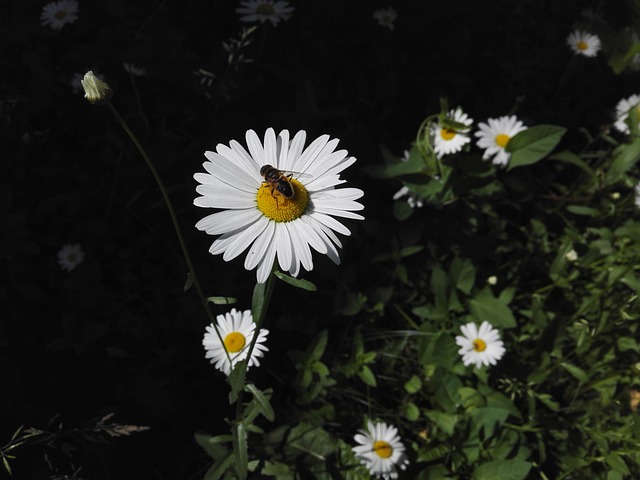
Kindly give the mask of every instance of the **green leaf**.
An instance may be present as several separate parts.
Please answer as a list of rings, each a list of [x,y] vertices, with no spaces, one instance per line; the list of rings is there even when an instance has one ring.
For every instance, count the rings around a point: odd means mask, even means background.
[[[183,289],[184,292],[186,292],[192,287],[194,283],[194,279],[192,273],[188,271],[187,275]]]
[[[560,365],[575,378],[582,384],[588,381],[588,376],[584,370],[574,365],[570,364],[566,362],[561,362]]]
[[[322,330],[314,339],[307,351],[309,352],[309,359],[314,360],[320,360],[325,350],[328,340],[328,334],[327,330]]]
[[[627,465],[624,460],[621,456],[614,452],[610,452],[605,455],[605,462],[613,469],[625,475],[629,475],[630,471]]]
[[[207,471],[204,476],[203,480],[217,480],[221,478],[225,474],[232,464],[234,459],[234,455],[229,455],[222,458],[215,462]]]
[[[404,388],[408,393],[413,394],[417,392],[421,389],[422,385],[422,383],[419,377],[415,375],[414,375],[404,384]]]
[[[220,435],[214,436],[201,432],[196,432],[194,436],[197,443],[213,460],[218,460],[228,455],[229,449],[224,444],[232,442],[232,435]]]
[[[316,291],[317,287],[311,282],[307,280],[303,279],[298,279],[286,274],[282,272],[276,271],[275,273],[276,277],[285,282],[295,287],[308,291]]]
[[[562,162],[571,164],[576,166],[586,172],[589,176],[594,177],[596,172],[581,158],[576,154],[568,150],[564,150],[564,151],[553,154],[548,157],[551,160],[556,160]]]
[[[453,284],[461,291],[466,294],[469,295],[475,283],[476,269],[471,261],[467,259],[462,259],[459,257],[455,257],[450,266],[449,275]]]
[[[418,407],[413,403],[412,402],[408,402],[405,406],[404,410],[405,414],[405,417],[410,421],[415,421],[419,419],[420,415],[420,411]]]
[[[398,221],[402,221],[406,220],[411,217],[414,212],[414,208],[409,205],[406,200],[398,199],[400,200],[395,201],[393,205],[393,210],[394,216]]]
[[[469,309],[472,315],[480,321],[488,321],[492,326],[502,328],[512,328],[516,326],[516,320],[507,304],[503,302],[500,298],[495,298],[490,289],[485,288],[481,291],[473,298],[469,300]]]
[[[237,401],[239,392],[243,390],[246,376],[246,371],[248,362],[245,358],[245,360],[238,362],[227,377],[227,381],[231,388],[229,395],[229,400],[231,405]]]
[[[439,411],[425,411],[425,415],[434,422],[434,424],[446,434],[448,435],[452,435],[454,431],[456,423],[458,422],[458,416],[454,414],[450,414]]]
[[[528,128],[510,139],[505,148],[506,151],[511,153],[511,158],[508,166],[508,170],[518,167],[533,164],[547,156],[557,145],[566,131],[566,128],[552,125],[539,125]]]
[[[231,297],[217,296],[207,297],[207,301],[214,304],[219,305],[229,305],[237,303],[237,298]]]
[[[376,387],[377,385],[376,377],[368,366],[363,365],[357,374],[360,379],[366,384],[372,387]]]
[[[261,314],[264,307],[265,300],[266,288],[267,283],[256,283],[252,296],[252,304],[251,311],[253,320],[257,319],[262,318]],[[268,279],[267,282],[271,281],[271,279]]]
[[[614,149],[612,163],[605,176],[605,185],[610,185],[620,180],[622,176],[640,160],[640,138],[636,138],[633,142],[620,145]]]
[[[596,216],[600,213],[597,209],[581,205],[567,205],[566,209],[570,212],[577,215],[592,216]]]
[[[233,433],[233,447],[234,453],[233,457],[235,460],[235,469],[239,479],[244,479],[247,477],[248,465],[247,434],[244,423],[240,422],[234,426]]]
[[[472,480],[494,480],[498,479],[503,480],[524,480],[527,476],[532,467],[532,464],[523,460],[517,459],[511,460],[499,460],[486,463],[479,466],[475,469],[472,476]]]
[[[260,411],[264,417],[273,422],[275,419],[275,414],[273,408],[272,408],[268,399],[263,392],[258,389],[252,384],[248,384],[245,386],[245,390],[251,393],[254,397],[260,409]]]

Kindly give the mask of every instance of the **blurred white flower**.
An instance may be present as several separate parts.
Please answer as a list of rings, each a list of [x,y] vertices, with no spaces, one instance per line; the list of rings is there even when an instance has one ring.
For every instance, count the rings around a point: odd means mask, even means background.
[[[450,119],[467,127],[457,130],[444,125],[434,124],[431,128],[431,134],[433,138],[434,146],[434,150],[438,158],[442,158],[446,154],[456,153],[462,150],[465,145],[470,142],[470,128],[473,123],[472,119],[459,107],[449,112],[447,116]]]
[[[384,9],[379,9],[373,12],[373,16],[377,21],[380,26],[385,27],[393,31],[394,29],[394,23],[398,16],[397,11],[389,6],[388,8]]]
[[[500,339],[499,331],[493,328],[489,322],[483,321],[479,329],[475,323],[471,322],[461,326],[462,336],[456,336],[456,343],[461,347],[458,353],[462,356],[465,367],[474,363],[477,369],[483,365],[487,366],[491,365],[495,365],[505,352],[504,344]]]
[[[264,23],[268,20],[274,27],[282,20],[288,20],[295,9],[290,6],[288,2],[281,0],[246,0],[241,2],[241,6],[235,10],[241,16],[239,21],[246,22],[257,22]]]
[[[382,422],[375,423],[368,421],[366,430],[359,430],[359,433],[355,435],[354,439],[359,445],[351,449],[359,461],[366,466],[372,476],[385,479],[385,480],[398,478],[397,468],[404,470],[409,462],[405,454],[405,448],[400,439],[397,428]]]
[[[578,257],[578,256],[577,252],[573,249],[570,250],[570,251],[565,254],[565,259],[569,262],[573,262],[577,261]]]
[[[508,162],[511,155],[505,149],[509,141],[512,137],[526,129],[521,121],[517,120],[517,116],[503,116],[496,119],[488,118],[487,123],[481,122],[478,125],[479,131],[475,131],[475,136],[478,137],[477,146],[486,150],[483,155],[483,159],[488,159],[493,156],[492,162],[496,165],[505,166]]]
[[[619,131],[626,134],[630,134],[630,129],[626,122],[630,112],[634,107],[640,116],[640,94],[634,94],[629,97],[620,100],[616,106],[614,127]]]
[[[497,284],[498,278],[497,280],[497,276],[493,275],[487,278],[487,282],[488,284],[493,286]]]
[[[61,0],[57,2],[50,2],[43,7],[40,17],[41,24],[44,26],[49,26],[54,30],[61,30],[64,26],[64,25],[73,23],[78,20],[79,7],[77,0]]]
[[[58,252],[57,256],[60,267],[65,271],[70,272],[83,262],[84,258],[84,252],[79,244],[65,244]]]
[[[216,317],[219,336],[216,332],[214,325],[207,326],[205,335],[202,342],[205,349],[205,358],[210,359],[210,363],[214,364],[215,368],[222,371],[228,375],[238,363],[246,359],[255,333],[256,326],[252,318],[250,309],[243,312],[233,309],[229,312]],[[264,352],[269,350],[264,344],[269,331],[261,328],[246,369],[253,365],[260,366],[259,358],[264,356]]]
[[[599,37],[596,35],[590,34],[584,31],[576,30],[569,34],[567,39],[567,43],[575,54],[583,55],[589,57],[595,57],[601,48],[601,43]]]

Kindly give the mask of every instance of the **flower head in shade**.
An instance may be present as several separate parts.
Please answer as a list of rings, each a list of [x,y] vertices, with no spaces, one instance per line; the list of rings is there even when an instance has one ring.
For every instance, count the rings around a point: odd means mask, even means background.
[[[387,28],[393,31],[394,29],[394,23],[398,16],[397,11],[390,7],[385,9],[379,9],[373,12],[373,16],[380,26]]]
[[[382,422],[375,423],[368,421],[366,430],[361,430],[355,435],[354,439],[359,445],[351,449],[358,460],[366,466],[372,476],[385,479],[394,479],[398,478],[397,468],[404,470],[409,463],[405,455],[405,448],[400,439],[397,428]]]
[[[61,0],[57,2],[50,2],[43,7],[40,17],[41,24],[44,26],[49,26],[54,30],[60,30],[67,24],[71,24],[78,20],[78,14],[79,8],[77,0]]]
[[[103,81],[91,71],[86,73],[81,81],[82,86],[85,92],[85,97],[91,104],[100,104],[109,100],[112,96],[112,91],[108,84]]]
[[[464,125],[464,127],[458,129],[452,128],[446,125],[434,124],[431,128],[431,134],[433,138],[434,150],[438,158],[442,158],[444,155],[459,152],[466,144],[470,142],[470,128],[473,123],[472,119],[459,107],[449,112],[447,118],[457,123]]]
[[[241,6],[235,10],[241,16],[239,21],[252,23],[256,22],[264,23],[268,20],[274,27],[282,20],[288,20],[293,12],[294,8],[290,6],[288,2],[281,0],[246,0],[241,2]]]
[[[614,126],[617,130],[628,135],[631,132],[626,122],[630,112],[634,107],[637,111],[640,117],[640,95],[634,94],[629,97],[620,100],[616,106],[616,116]]]
[[[503,116],[496,119],[488,118],[487,123],[481,122],[478,125],[479,131],[474,132],[478,139],[477,144],[479,148],[485,149],[483,156],[485,160],[493,157],[492,162],[497,165],[505,165],[509,162],[510,154],[505,149],[510,139],[518,133],[527,129],[522,122],[517,120],[516,116]]]
[[[292,140],[287,130],[281,131],[276,138],[275,131],[269,127],[262,143],[253,129],[246,132],[247,151],[239,142],[231,141],[229,146],[219,144],[214,152],[204,152],[207,160],[203,165],[207,173],[195,173],[194,178],[200,183],[195,190],[201,195],[193,201],[196,206],[223,209],[200,220],[195,227],[211,235],[221,235],[209,248],[211,254],[223,254],[224,261],[230,261],[248,249],[244,264],[247,270],[257,269],[257,281],[263,283],[267,280],[276,259],[281,269],[296,277],[299,273],[300,265],[309,272],[313,267],[311,248],[327,256],[338,265],[340,260],[337,247],[342,245],[335,232],[350,236],[350,231],[336,217],[363,219],[361,215],[354,213],[364,208],[357,200],[364,194],[361,189],[335,187],[346,182],[339,177],[341,172],[355,162],[355,158],[347,156],[347,150],[334,151],[339,141],[324,134],[305,147],[306,131],[298,131]]]
[[[575,54],[583,55],[589,57],[595,57],[602,46],[598,36],[586,32],[584,31],[576,30],[569,34],[567,39],[567,43]]]
[[[458,353],[462,356],[465,367],[474,363],[477,369],[483,365],[487,366],[491,365],[495,365],[505,352],[504,344],[500,339],[499,331],[493,328],[489,322],[483,321],[479,329],[476,324],[472,322],[461,326],[462,336],[456,336],[456,344],[461,347]]]
[[[205,355],[216,368],[228,375],[238,363],[246,359],[255,333],[256,326],[252,318],[250,309],[242,312],[233,309],[229,312],[216,317],[219,336],[216,332],[214,325],[207,326],[205,335],[202,342],[206,352]],[[254,365],[259,366],[259,358],[264,356],[264,352],[269,350],[264,344],[269,331],[261,328],[248,363],[247,368]]]
[[[79,244],[65,244],[58,252],[57,256],[60,267],[65,271],[70,272],[83,262],[84,258],[84,252]]]

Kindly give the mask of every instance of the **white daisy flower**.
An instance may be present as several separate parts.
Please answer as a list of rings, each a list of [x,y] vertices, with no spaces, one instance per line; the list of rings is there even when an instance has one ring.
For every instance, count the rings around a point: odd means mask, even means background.
[[[475,364],[476,368],[480,368],[483,364],[486,366],[495,365],[505,352],[504,344],[500,339],[499,331],[493,328],[489,322],[483,321],[479,330],[474,322],[461,326],[461,330],[464,336],[456,336],[456,343],[461,347],[458,353],[462,356],[462,359],[465,366]]]
[[[202,342],[206,352],[204,357],[210,359],[210,363],[215,364],[215,368],[229,375],[236,365],[247,358],[249,348],[253,340],[256,326],[252,318],[250,309],[243,312],[233,309],[229,312],[216,317],[219,336],[216,332],[214,325],[207,326],[205,335]],[[254,365],[259,366],[259,358],[264,356],[264,352],[269,350],[264,344],[269,330],[260,329],[247,368]]]
[[[277,26],[280,20],[288,20],[295,9],[290,6],[288,2],[280,0],[247,0],[241,2],[241,7],[237,8],[236,12],[241,15],[240,21],[245,22],[257,22],[264,23],[268,20],[273,26]]]
[[[125,71],[131,75],[132,76],[144,76],[147,74],[146,70],[131,63],[124,62],[122,65]]]
[[[338,249],[342,244],[333,231],[349,236],[351,231],[333,217],[341,217],[362,220],[362,216],[353,212],[365,208],[355,200],[363,196],[363,191],[355,188],[334,188],[345,182],[338,174],[357,160],[353,157],[347,157],[347,150],[334,151],[339,141],[324,135],[316,139],[305,150],[306,131],[299,131],[291,141],[288,130],[281,131],[277,138],[273,129],[269,128],[264,135],[264,146],[253,129],[245,133],[249,153],[237,141],[231,141],[229,146],[218,144],[215,152],[204,152],[208,161],[202,164],[208,173],[195,173],[194,178],[200,183],[195,190],[202,196],[194,200],[195,206],[224,209],[201,219],[195,227],[211,235],[221,235],[209,248],[211,254],[223,254],[224,261],[230,261],[249,248],[244,264],[247,271],[257,267],[257,282],[264,283],[270,275],[276,256],[280,268],[294,276],[299,274],[300,264],[309,272],[313,267],[310,246],[319,253],[328,255],[337,265],[340,261]]]
[[[601,43],[599,37],[596,35],[590,34],[584,31],[576,30],[568,35],[567,42],[574,53],[590,57],[595,57],[601,48]]]
[[[74,23],[78,18],[79,7],[77,0],[61,0],[57,2],[50,2],[43,7],[40,17],[41,24],[45,26],[49,25],[54,30],[60,30],[65,26],[63,25]]]
[[[619,101],[616,107],[616,118],[613,126],[619,131],[626,134],[630,134],[630,129],[626,122],[631,109],[636,108],[640,116],[640,94],[634,94],[627,98]]]
[[[459,152],[470,140],[469,134],[471,125],[473,124],[473,120],[459,107],[449,112],[447,116],[450,119],[458,123],[464,124],[467,128],[459,130],[453,129],[443,125],[433,124],[431,128],[431,134],[433,138],[434,150],[438,158],[442,158],[444,155]]]
[[[505,149],[510,139],[518,133],[527,129],[522,122],[517,120],[516,116],[503,116],[496,119],[488,118],[487,123],[481,122],[478,125],[479,131],[475,131],[475,136],[478,137],[477,146],[486,150],[482,156],[485,160],[493,156],[492,162],[497,165],[505,165],[509,162],[510,154]]]
[[[398,16],[397,11],[390,7],[385,9],[379,9],[373,12],[373,16],[377,21],[380,26],[388,28],[393,31],[394,29],[394,23]]]
[[[84,258],[84,252],[79,244],[65,244],[58,252],[57,256],[60,267],[65,271],[70,272],[83,262]]]
[[[374,423],[367,420],[367,430],[361,430],[354,436],[354,440],[361,445],[352,448],[352,450],[358,460],[367,467],[371,475],[385,479],[394,479],[398,478],[397,468],[404,470],[409,462],[404,453],[405,449],[404,445],[401,443],[397,428],[382,422]]]

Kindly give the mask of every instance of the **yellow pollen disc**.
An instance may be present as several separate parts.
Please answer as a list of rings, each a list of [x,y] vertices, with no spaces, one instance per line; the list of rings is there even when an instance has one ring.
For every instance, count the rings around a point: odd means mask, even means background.
[[[309,195],[306,189],[298,180],[292,178],[287,180],[291,183],[294,193],[292,198],[287,198],[276,189],[266,182],[258,189],[257,196],[257,204],[258,208],[266,217],[277,222],[287,222],[292,221],[302,216],[306,210],[309,202]]]
[[[487,346],[485,342],[481,339],[477,338],[472,342],[473,348],[476,352],[483,352],[486,348]]]
[[[454,138],[457,133],[456,130],[449,128],[441,128],[440,133],[441,137],[445,140],[448,141]]]
[[[579,41],[576,45],[579,50],[583,51],[587,49],[588,48],[588,44],[584,41]]]
[[[499,133],[495,138],[495,140],[496,144],[502,148],[505,148],[510,138],[509,136],[503,133]]]
[[[374,452],[381,458],[388,458],[393,454],[393,449],[391,445],[387,442],[379,440],[374,443],[373,448]]]
[[[242,350],[246,343],[246,339],[244,335],[238,332],[233,332],[229,334],[224,338],[224,343],[226,350],[230,353],[236,353]]]
[[[274,15],[275,13],[275,9],[274,11],[273,5],[266,3],[262,3],[257,7],[256,12],[256,13],[264,15]]]
[[[60,20],[66,17],[67,16],[67,12],[63,10],[59,10],[54,14],[55,18]]]

